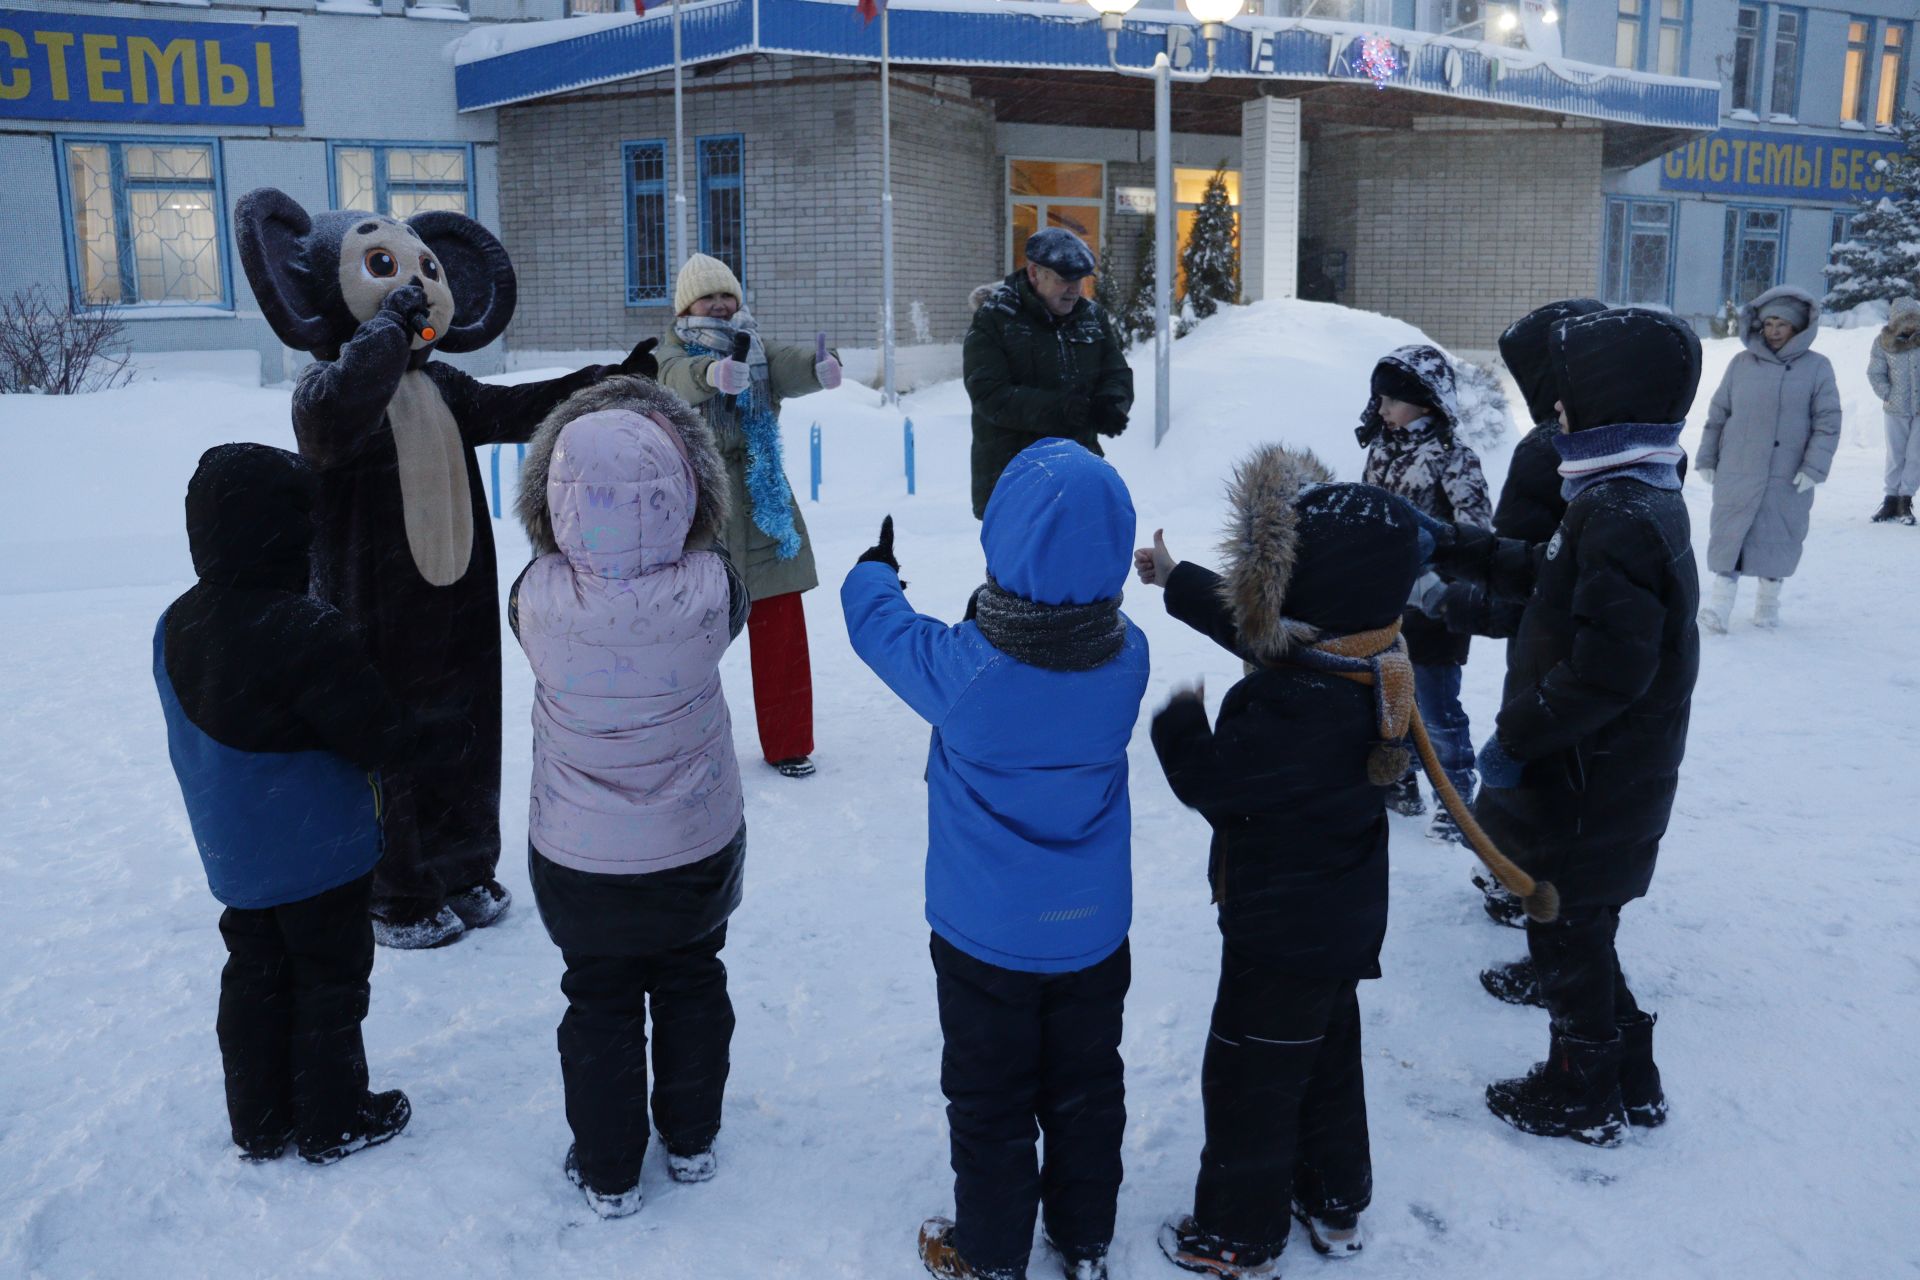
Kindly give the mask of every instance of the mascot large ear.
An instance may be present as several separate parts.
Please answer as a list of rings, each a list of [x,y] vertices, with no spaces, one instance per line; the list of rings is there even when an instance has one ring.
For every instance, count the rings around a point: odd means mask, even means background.
[[[439,260],[456,305],[449,331],[435,342],[436,349],[446,352],[467,352],[486,346],[503,332],[513,314],[517,298],[516,278],[506,251],[496,237],[475,220],[456,212],[437,210],[417,214],[406,223]]]
[[[337,345],[339,338],[330,322],[321,280],[335,272],[336,263],[319,264],[320,276],[306,260],[306,237],[312,229],[311,217],[295,200],[275,188],[260,188],[241,196],[234,209],[237,246],[241,265],[264,317],[284,345],[307,353]]]

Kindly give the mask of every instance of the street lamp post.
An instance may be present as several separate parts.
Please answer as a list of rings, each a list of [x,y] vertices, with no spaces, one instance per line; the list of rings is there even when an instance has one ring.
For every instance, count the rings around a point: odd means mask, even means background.
[[[1139,0],[1087,0],[1099,14],[1108,47],[1111,68],[1121,74],[1155,81],[1156,189],[1155,232],[1155,334],[1156,390],[1154,440],[1156,448],[1167,432],[1170,420],[1170,359],[1172,339],[1170,309],[1174,230],[1171,164],[1171,81],[1198,83],[1210,78],[1222,29],[1241,10],[1243,0],[1189,0],[1188,9],[1201,23],[1201,34],[1207,49],[1207,70],[1195,72],[1174,70],[1167,52],[1158,53],[1150,67],[1123,66],[1117,59],[1117,47],[1124,16]]]

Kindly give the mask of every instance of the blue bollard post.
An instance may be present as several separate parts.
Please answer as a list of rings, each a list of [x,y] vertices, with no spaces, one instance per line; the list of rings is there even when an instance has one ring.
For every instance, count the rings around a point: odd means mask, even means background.
[[[502,506],[500,484],[500,456],[501,446],[497,444],[492,446],[490,463],[492,486],[492,514],[494,519],[500,519],[502,515]]]
[[[904,423],[904,452],[907,493],[910,497],[915,494],[916,487],[915,472],[915,439],[913,425],[909,417]]]
[[[810,437],[811,487],[811,501],[818,503],[822,469],[822,435],[820,426],[817,422],[811,426]]]

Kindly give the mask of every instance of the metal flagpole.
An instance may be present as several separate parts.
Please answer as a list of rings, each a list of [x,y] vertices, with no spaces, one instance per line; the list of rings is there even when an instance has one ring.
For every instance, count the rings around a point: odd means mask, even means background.
[[[1155,168],[1156,211],[1155,258],[1155,338],[1156,384],[1154,444],[1157,448],[1170,426],[1170,356],[1172,340],[1170,306],[1173,269],[1173,221],[1171,167],[1170,88],[1172,70],[1167,53],[1157,54],[1154,64],[1156,157]]]
[[[890,7],[882,0],[881,15],[881,74],[880,95],[882,122],[882,192],[881,203],[883,267],[882,276],[883,304],[882,340],[883,348],[883,403],[894,404],[898,401],[895,385],[893,194],[891,189],[890,152],[890,56],[889,33]]]
[[[682,44],[681,11],[685,0],[675,0],[672,9],[672,29],[674,72],[674,166],[675,170],[674,225],[671,255],[683,263],[690,255],[686,246],[687,208],[684,179],[684,121],[682,91]]]

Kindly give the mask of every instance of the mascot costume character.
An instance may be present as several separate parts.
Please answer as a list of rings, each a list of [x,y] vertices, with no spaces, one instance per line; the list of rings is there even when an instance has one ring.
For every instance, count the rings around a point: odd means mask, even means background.
[[[382,774],[384,855],[375,873],[374,934],[384,946],[435,947],[500,918],[510,897],[494,878],[500,854],[501,657],[496,562],[476,446],[527,440],[544,417],[568,396],[612,373],[656,374],[648,340],[618,366],[593,366],[556,379],[508,387],[483,384],[432,355],[476,351],[502,334],[515,308],[515,276],[507,254],[494,235],[463,214],[431,210],[405,220],[359,211],[308,212],[281,191],[260,188],[240,198],[234,211],[240,259],[261,311],[283,344],[316,357],[297,382],[291,412],[300,453],[319,475],[312,577],[314,593],[353,620],[397,700],[415,715],[471,726],[465,751],[450,763],[407,762]]]

